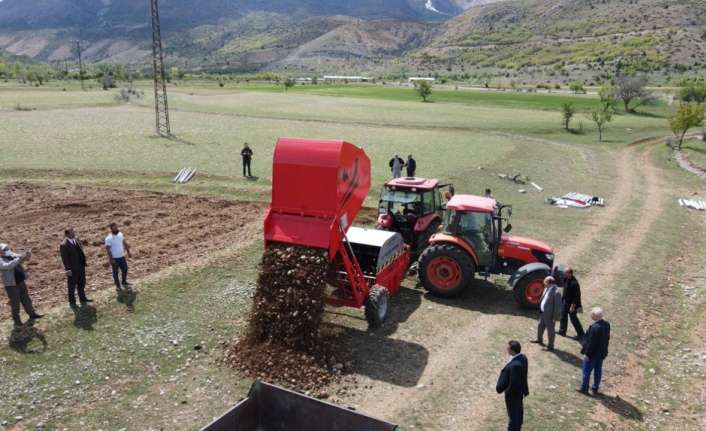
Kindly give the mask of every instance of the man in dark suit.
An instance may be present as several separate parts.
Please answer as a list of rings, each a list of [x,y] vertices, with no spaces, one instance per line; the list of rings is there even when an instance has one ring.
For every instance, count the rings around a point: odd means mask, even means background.
[[[603,311],[599,306],[592,309],[591,316],[594,322],[589,328],[585,340],[581,353],[585,355],[582,372],[583,376],[581,388],[578,389],[579,392],[588,395],[589,383],[592,370],[594,374],[594,382],[591,389],[596,396],[599,392],[599,386],[601,381],[603,360],[607,357],[610,337],[610,325],[607,321],[603,320]]]
[[[513,340],[508,342],[507,352],[510,356],[510,359],[501,372],[496,387],[497,393],[504,393],[507,412],[509,420],[508,425],[508,431],[517,431],[521,430],[523,422],[523,398],[529,395],[528,382],[528,361],[525,355],[521,354],[521,344],[517,341]]]
[[[417,165],[416,161],[413,157],[412,154],[408,154],[408,159],[406,163],[406,167],[407,177],[415,177]]]
[[[581,296],[580,285],[574,276],[572,268],[568,267],[565,271],[565,286],[563,291],[562,300],[559,335],[566,336],[569,317],[576,332],[578,340],[582,340],[585,334],[582,326],[577,316],[577,314],[582,307],[581,302]]]
[[[65,237],[59,246],[61,258],[67,278],[68,296],[69,303],[71,308],[77,308],[75,293],[77,289],[80,302],[85,304],[93,301],[86,297],[85,291],[86,281],[86,274],[85,270],[86,264],[86,258],[80,242],[76,237],[73,227],[67,227],[64,233]]]

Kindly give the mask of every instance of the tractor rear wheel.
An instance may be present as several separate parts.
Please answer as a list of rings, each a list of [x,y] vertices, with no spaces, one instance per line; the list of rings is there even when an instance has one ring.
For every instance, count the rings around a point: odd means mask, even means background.
[[[431,245],[423,252],[419,259],[419,279],[426,290],[435,295],[443,297],[451,297],[459,295],[474,277],[475,271],[474,263],[468,253],[456,246],[444,243]]]
[[[375,284],[369,291],[364,303],[365,309],[365,315],[370,327],[380,327],[385,321],[388,316],[390,295],[388,289],[382,286]]]
[[[547,274],[541,271],[537,271],[526,275],[515,284],[514,291],[514,298],[518,304],[525,308],[535,309],[539,307],[544,288],[543,281]]]

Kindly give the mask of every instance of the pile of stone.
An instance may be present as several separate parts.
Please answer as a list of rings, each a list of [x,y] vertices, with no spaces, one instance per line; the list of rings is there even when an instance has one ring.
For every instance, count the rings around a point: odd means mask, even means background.
[[[288,245],[276,245],[268,248],[263,256],[247,332],[229,347],[226,359],[229,364],[252,377],[314,394],[342,373],[345,368],[345,359],[335,346],[335,335],[326,332],[322,326],[322,322],[325,304],[324,297],[329,264],[326,250]]]

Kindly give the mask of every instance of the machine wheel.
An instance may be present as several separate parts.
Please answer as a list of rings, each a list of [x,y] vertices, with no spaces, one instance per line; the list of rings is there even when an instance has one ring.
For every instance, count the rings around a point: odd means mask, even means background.
[[[428,247],[431,236],[437,232],[440,225],[440,221],[436,220],[429,225],[425,231],[421,233],[417,239],[416,246],[416,256],[418,256]]]
[[[388,289],[382,286],[375,284],[369,291],[364,303],[365,307],[365,315],[370,327],[380,327],[386,319],[388,314],[390,295]]]
[[[419,258],[419,278],[425,289],[431,293],[443,297],[451,297],[459,295],[462,291],[473,279],[475,272],[475,266],[470,256],[463,250],[451,244],[436,244],[427,248]]]
[[[536,271],[525,276],[517,282],[514,288],[514,295],[516,302],[525,308],[531,308],[535,309],[539,307],[540,301],[544,290],[544,286],[543,282],[546,275],[544,272]]]

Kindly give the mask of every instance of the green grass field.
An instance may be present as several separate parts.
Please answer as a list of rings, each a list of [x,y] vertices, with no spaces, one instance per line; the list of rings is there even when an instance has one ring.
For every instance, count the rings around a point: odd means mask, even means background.
[[[457,192],[480,194],[488,186],[500,201],[513,204],[513,233],[541,239],[562,252],[573,248],[572,263],[585,283],[585,306],[603,304],[617,331],[606,373],[607,391],[620,394],[645,417],[638,421],[594,399],[577,398],[572,388],[577,378],[575,343],[562,338],[563,361],[528,348],[534,379],[526,417],[528,429],[574,429],[576,424],[617,424],[617,429],[648,429],[647,419],[659,429],[687,428],[695,423],[687,414],[666,425],[652,406],[691,406],[682,368],[664,366],[657,372],[675,388],[669,399],[662,392],[664,384],[648,375],[669,349],[698,348],[699,338],[689,338],[700,316],[706,316],[703,276],[697,273],[706,245],[706,223],[701,214],[678,208],[676,197],[706,193],[702,181],[676,168],[663,144],[643,158],[643,147],[629,145],[644,138],[669,136],[664,106],[649,107],[648,115],[617,115],[606,131],[606,142],[598,143],[596,131],[584,114],[577,115],[572,126],[584,125],[585,134],[571,134],[561,129],[560,103],[573,102],[582,110],[595,105],[594,97],[473,91],[434,90],[433,103],[421,103],[411,89],[361,85],[276,87],[256,84],[169,86],[173,140],[154,135],[154,114],[148,83],[140,83],[145,98],[118,104],[114,91],[85,91],[55,82],[42,89],[0,85],[0,184],[22,181],[222,196],[235,199],[269,201],[273,145],[280,136],[344,139],[363,147],[373,162],[373,185],[366,205],[375,206],[379,188],[389,176],[388,161],[394,153],[416,155],[419,174],[454,182]],[[99,316],[93,331],[77,331],[67,310],[59,306],[41,323],[51,346],[44,354],[23,355],[0,346],[0,429],[22,429],[198,429],[245,395],[251,381],[218,364],[224,343],[239,335],[248,309],[261,248],[260,237],[219,252],[201,268],[174,267],[140,281],[140,293],[134,314],[115,304],[112,291],[97,293]],[[504,362],[504,344],[509,337],[528,340],[535,324],[534,314],[517,309],[502,278],[480,283],[458,300],[442,300],[425,295],[409,277],[400,296],[394,299],[391,321],[383,330],[367,332],[359,311],[347,309],[328,314],[326,319],[345,329],[344,341],[355,357],[359,388],[333,400],[400,423],[403,429],[504,429],[503,401],[493,394],[495,375]],[[544,198],[573,190],[607,197],[607,208],[563,210],[544,204]],[[253,146],[255,182],[241,178],[239,150],[245,140]],[[173,186],[170,181],[176,171],[187,164],[200,172],[188,185]],[[543,192],[499,178],[498,174],[525,174],[544,188]],[[646,326],[661,334],[669,328],[675,332],[661,343],[641,342]],[[693,162],[701,163],[703,150],[695,140],[685,146]],[[697,294],[687,300],[675,284],[698,285]],[[673,316],[675,328],[652,316],[655,309]],[[631,386],[622,379],[626,369],[644,376]],[[638,148],[627,162],[621,158],[631,148]],[[645,289],[659,293],[642,302]],[[636,350],[639,354],[635,367],[627,368]],[[0,333],[5,337],[9,323],[4,319]],[[699,382],[705,377],[689,368]],[[16,110],[17,104],[37,110]],[[635,396],[635,386],[645,393]]]

